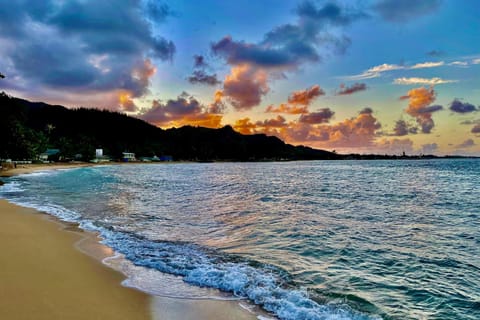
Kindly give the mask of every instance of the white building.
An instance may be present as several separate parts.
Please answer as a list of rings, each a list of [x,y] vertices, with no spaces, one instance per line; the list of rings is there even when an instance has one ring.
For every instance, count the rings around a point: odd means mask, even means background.
[[[124,152],[122,154],[122,159],[125,163],[126,162],[136,161],[135,154],[136,153]]]

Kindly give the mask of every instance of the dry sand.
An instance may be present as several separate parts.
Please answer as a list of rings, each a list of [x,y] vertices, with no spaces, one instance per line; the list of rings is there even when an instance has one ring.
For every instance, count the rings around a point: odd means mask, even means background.
[[[120,283],[125,277],[120,273],[102,264],[101,260],[113,254],[111,249],[98,243],[98,238],[94,233],[84,232],[75,225],[61,222],[55,218],[32,209],[21,207],[0,199],[0,319],[36,319],[40,320],[47,319],[99,319],[106,320],[111,319],[196,320],[213,320],[220,319],[243,320],[252,320],[258,318],[253,314],[240,307],[238,302],[232,301],[200,300],[179,299],[149,295],[134,289],[123,287]],[[9,176],[47,169],[60,169],[87,166],[92,164],[71,164],[55,165],[20,165],[15,169],[0,172],[0,176]]]
[[[0,318],[7,319],[150,319],[149,309],[150,297],[138,291],[120,286],[123,275],[110,269],[88,256],[73,248],[74,243],[82,238],[82,231],[73,227],[69,230],[61,229],[62,225],[47,220],[46,215],[40,214],[34,210],[16,206],[0,199]]]

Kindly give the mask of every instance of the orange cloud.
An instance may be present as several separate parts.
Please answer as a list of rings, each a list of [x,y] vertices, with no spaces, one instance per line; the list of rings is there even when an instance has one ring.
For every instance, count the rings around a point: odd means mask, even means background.
[[[443,107],[438,105],[429,105],[434,102],[436,98],[436,94],[433,87],[428,88],[424,87],[419,87],[409,91],[406,96],[402,96],[400,99],[404,100],[407,99],[409,100],[409,104],[406,110],[405,109],[406,113],[415,118],[417,122],[421,127],[423,133],[430,133],[434,126],[434,122],[432,118],[432,113],[443,109]]]
[[[247,118],[238,120],[234,126],[234,129],[244,134],[263,133],[276,136],[282,139],[288,143],[297,144],[307,144],[314,147],[323,148],[356,148],[373,146],[376,135],[376,131],[380,129],[381,125],[373,115],[373,113],[370,109],[366,108],[359,113],[356,117],[333,124],[324,124],[325,120],[319,121],[301,121],[299,120],[287,123],[283,117],[279,116],[275,119],[260,121],[253,123]],[[334,113],[328,109],[333,114]]]
[[[120,107],[120,109],[124,111],[133,112],[137,110],[137,107],[132,99],[132,93],[128,91],[123,90],[118,93],[118,103]]]
[[[232,68],[230,74],[226,76],[221,93],[222,96],[228,99],[235,109],[240,110],[248,110],[260,104],[262,97],[269,92],[268,79],[268,74],[264,69],[248,64],[241,64]]]
[[[315,124],[326,123],[330,121],[334,114],[334,112],[328,108],[323,108],[315,112],[314,112],[306,114],[302,114],[299,119],[299,122],[304,123]]]
[[[220,114],[209,112],[209,108],[206,107],[193,97],[189,96],[185,92],[174,100],[169,100],[165,103],[154,100],[151,108],[143,111],[143,112],[139,117],[142,119],[160,127],[179,127],[184,125],[203,126],[201,127],[217,128],[221,127],[221,123],[223,116]]]
[[[295,114],[303,114],[308,113],[308,108],[307,106],[303,106],[293,105],[293,106],[286,104],[282,103],[277,107],[276,108],[272,105],[268,106],[265,112],[270,113],[276,113]]]
[[[222,100],[224,95],[223,96],[223,92],[220,90],[216,90],[214,96],[214,102],[210,104],[209,109],[209,111],[210,113],[219,114],[223,113],[225,109],[225,106]]]
[[[248,118],[245,118],[237,120],[233,126],[234,130],[235,130],[240,133],[245,134],[254,134],[257,127],[254,123],[251,122],[250,118],[246,117]]]
[[[325,93],[320,87],[319,85],[315,85],[310,88],[304,89],[306,90],[297,91],[293,92],[288,98],[288,102],[291,104],[298,105],[302,105],[307,106],[311,104],[311,102],[319,96],[324,95]]]

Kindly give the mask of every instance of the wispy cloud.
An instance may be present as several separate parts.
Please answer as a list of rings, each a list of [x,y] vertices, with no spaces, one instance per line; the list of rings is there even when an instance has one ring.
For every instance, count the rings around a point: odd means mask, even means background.
[[[405,69],[405,66],[394,64],[380,64],[382,65],[375,66],[369,69],[358,75],[346,76],[342,78],[344,78],[350,80],[359,80],[380,77],[383,72],[391,71],[396,70]]]
[[[472,64],[480,64],[480,58],[477,58],[472,60]]]
[[[430,68],[442,66],[444,65],[444,61],[441,61],[437,62],[430,62],[418,63],[408,68],[411,69],[417,69]]]
[[[455,66],[464,67],[468,66],[468,62],[462,61],[454,61],[447,64],[450,66]]]
[[[424,62],[415,64],[410,66],[406,65],[390,64],[386,64],[386,63],[372,67],[360,74],[356,75],[340,77],[349,80],[358,80],[374,78],[380,77],[383,73],[392,71],[397,70],[412,70],[430,68],[440,67],[445,65],[445,61],[439,61],[435,62]]]
[[[438,78],[439,77],[429,78],[412,77],[410,78],[403,77],[401,78],[396,78],[393,82],[394,84],[405,85],[415,85],[419,84],[424,85],[434,85],[459,82],[457,81],[459,80],[449,80]]]

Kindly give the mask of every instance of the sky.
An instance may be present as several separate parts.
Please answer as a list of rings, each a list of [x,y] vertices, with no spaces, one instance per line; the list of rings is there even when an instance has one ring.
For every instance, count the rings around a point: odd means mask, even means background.
[[[344,153],[416,154],[455,154],[480,156],[480,2],[476,0],[368,0],[348,1],[284,0],[233,1],[81,0],[0,0],[0,73],[6,77],[0,80],[0,89],[13,96],[71,107],[89,107],[113,110],[137,117],[162,128],[190,125],[217,128],[227,125],[244,134],[263,133],[276,136],[288,143]]]

